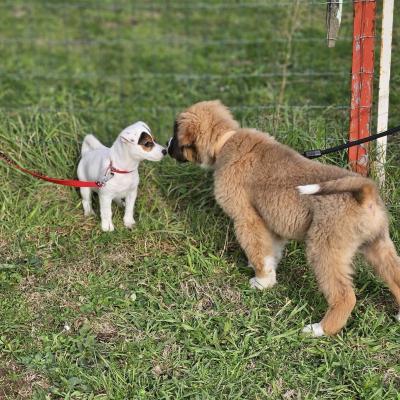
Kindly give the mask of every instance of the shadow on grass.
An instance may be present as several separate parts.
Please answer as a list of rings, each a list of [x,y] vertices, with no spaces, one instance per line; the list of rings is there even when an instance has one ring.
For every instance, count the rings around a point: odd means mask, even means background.
[[[199,225],[213,228],[206,231],[202,238],[206,237],[207,241],[215,244],[214,250],[234,263],[240,273],[250,278],[254,275],[252,269],[248,267],[248,261],[236,238],[232,223],[229,217],[225,215],[216,202],[213,193],[213,182],[212,171],[206,171],[196,166],[188,164],[178,164],[170,159],[166,166],[161,169],[158,176],[158,182],[164,196],[171,207],[182,219],[186,220],[185,227],[190,235],[195,236],[205,232]],[[311,278],[315,281],[311,270],[307,267],[304,257],[303,245],[296,242],[292,242],[287,245],[286,256],[282,261],[278,275],[278,280],[280,284],[286,287],[296,286],[302,289]],[[298,297],[293,300],[300,300]]]
[[[218,254],[226,256],[230,259],[234,260],[241,270],[247,270],[247,261],[234,236],[233,224],[230,219],[222,210],[218,205],[214,197],[213,190],[213,180],[212,171],[202,169],[197,166],[189,164],[179,164],[174,161],[169,159],[157,168],[157,183],[166,202],[173,211],[184,222],[184,226],[188,236],[197,237],[202,244],[209,244],[211,249]]]
[[[163,194],[170,205],[178,215],[187,220],[185,226],[189,234],[195,237],[203,230],[199,228],[199,224],[205,226],[214,225],[215,229],[208,229],[206,236],[209,243],[215,243],[214,251],[219,252],[222,248],[226,247],[223,255],[234,262],[240,274],[249,277],[253,276],[253,271],[247,267],[247,259],[236,240],[232,224],[229,219],[218,206],[213,196],[213,181],[212,172],[203,170],[196,166],[188,164],[178,164],[169,159],[166,165],[162,167],[158,177],[158,182]],[[292,240],[286,247],[285,255],[280,264],[278,272],[278,293],[288,297],[295,303],[308,302],[312,308],[314,316],[322,316],[326,309],[327,305],[323,296],[318,287],[312,267],[308,265],[304,253],[304,244]],[[392,313],[394,309],[394,301],[388,290],[372,273],[368,265],[358,257],[354,262],[355,275],[354,280],[358,301],[359,313],[365,306],[365,302],[371,300],[386,313]],[[229,236],[229,245],[226,244],[226,236]]]

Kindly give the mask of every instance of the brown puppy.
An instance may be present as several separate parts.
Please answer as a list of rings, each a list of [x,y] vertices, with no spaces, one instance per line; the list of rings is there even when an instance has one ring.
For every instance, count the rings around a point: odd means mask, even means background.
[[[174,134],[169,143],[169,154],[180,162],[189,161],[214,168],[214,191],[217,202],[233,220],[237,238],[255,272],[255,277],[250,280],[250,286],[260,289],[272,287],[276,282],[276,270],[286,239],[305,240],[308,260],[313,267],[321,290],[330,306],[321,322],[305,327],[304,332],[310,332],[315,336],[335,334],[344,326],[356,302],[352,284],[352,259],[357,251],[361,251],[390,289],[400,305],[400,259],[389,236],[387,215],[383,203],[373,182],[347,170],[306,159],[295,151],[266,134],[252,129],[241,129],[227,108],[220,101],[204,101],[191,106],[177,117]]]

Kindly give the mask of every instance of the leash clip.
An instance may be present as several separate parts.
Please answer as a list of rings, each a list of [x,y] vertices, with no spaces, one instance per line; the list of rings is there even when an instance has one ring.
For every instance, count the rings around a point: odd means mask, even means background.
[[[104,187],[109,180],[114,177],[114,173],[112,172],[108,175],[104,175],[102,179],[98,181],[96,181],[96,185],[100,188]]]
[[[304,157],[311,159],[320,157],[321,155],[322,157],[322,151],[318,149],[314,150],[305,151],[304,154],[303,152]]]

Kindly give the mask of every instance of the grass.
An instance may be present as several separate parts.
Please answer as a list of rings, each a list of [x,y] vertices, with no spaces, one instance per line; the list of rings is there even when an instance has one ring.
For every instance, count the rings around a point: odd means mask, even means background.
[[[290,243],[278,273],[278,285],[265,293],[250,290],[248,283],[251,273],[234,236],[232,225],[212,199],[212,175],[195,167],[167,159],[158,164],[144,163],[141,167],[141,184],[135,214],[137,225],[134,231],[124,230],[121,210],[114,209],[114,233],[102,233],[98,218],[84,219],[77,191],[37,181],[3,165],[0,176],[0,399],[317,399],[399,399],[400,381],[400,327],[392,318],[397,309],[387,289],[359,259],[356,264],[357,306],[346,328],[337,337],[314,340],[300,335],[302,325],[321,319],[326,306],[305,259],[302,245]],[[1,149],[25,166],[46,172],[50,176],[69,177],[74,175],[81,141],[86,133],[93,132],[109,145],[122,128],[140,118],[148,123],[162,143],[170,136],[175,112],[201,99],[221,98],[244,125],[266,130],[299,150],[339,143],[346,136],[348,107],[352,11],[346,2],[340,40],[334,49],[326,48],[323,3],[263,1],[260,6],[208,0],[201,2],[72,2],[4,1],[0,6],[0,135]],[[389,145],[388,180],[383,196],[391,214],[391,234],[400,251],[399,142],[393,141]],[[391,93],[390,125],[398,124],[400,58],[397,14],[395,23]],[[345,155],[336,155],[324,161],[345,165]]]

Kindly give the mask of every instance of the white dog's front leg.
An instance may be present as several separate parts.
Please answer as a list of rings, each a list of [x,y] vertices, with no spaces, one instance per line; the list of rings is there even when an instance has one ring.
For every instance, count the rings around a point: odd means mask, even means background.
[[[95,213],[94,212],[92,208],[91,197],[91,190],[92,189],[83,187],[79,189],[81,190],[80,191],[82,199],[82,203],[84,211],[84,215],[87,216],[88,216]]]
[[[100,192],[99,197],[100,208],[101,222],[102,230],[105,231],[113,231],[114,227],[112,221],[112,210],[111,206],[112,202],[112,198],[110,196],[104,195],[103,196]]]
[[[136,188],[126,196],[125,200],[125,204],[124,225],[129,229],[130,229],[134,226],[135,222],[134,217],[134,208],[137,195],[137,188]]]

